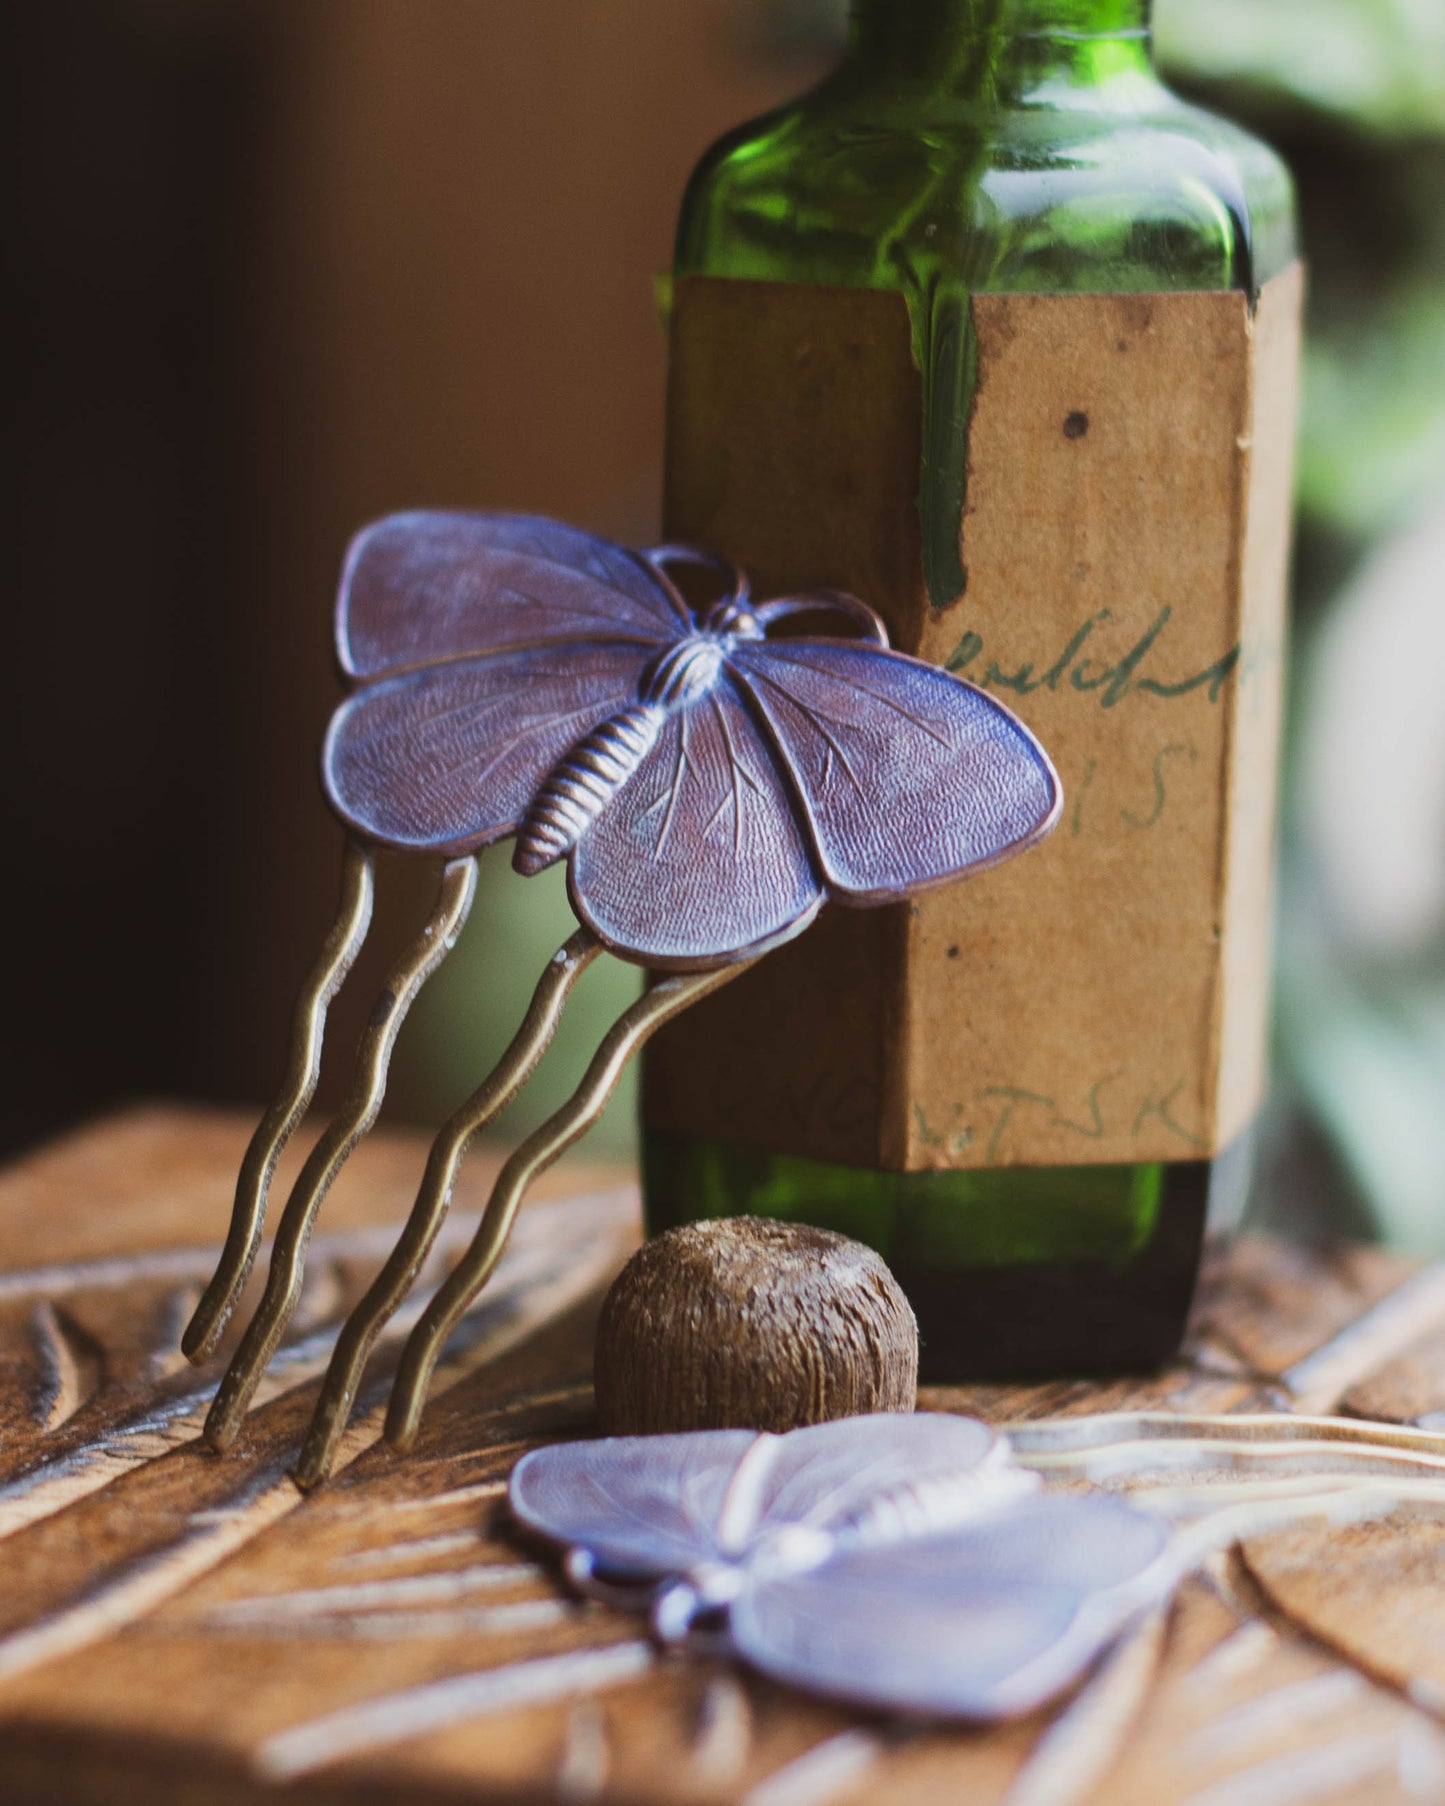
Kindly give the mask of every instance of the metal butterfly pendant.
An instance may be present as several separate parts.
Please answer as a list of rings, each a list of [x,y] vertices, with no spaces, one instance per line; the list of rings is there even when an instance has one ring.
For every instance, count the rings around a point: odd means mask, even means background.
[[[727,1647],[775,1680],[864,1707],[981,1720],[1032,1712],[1077,1679],[1139,1614],[1168,1597],[1182,1570],[1169,1521],[1105,1494],[1045,1495],[1036,1475],[1014,1464],[1008,1443],[977,1420],[947,1415],[872,1415],[824,1423],[779,1436],[728,1430],[562,1444],[533,1451],[512,1470],[508,1500],[519,1523],[568,1549],[565,1571],[583,1593],[650,1611],[655,1634],[672,1643],[719,1624]]]
[[[566,526],[526,516],[430,513],[389,517],[361,535],[352,548],[341,584],[336,631],[342,670],[360,686],[334,718],[322,758],[327,795],[353,831],[385,846],[456,855],[516,834],[515,867],[528,875],[566,856],[575,913],[613,952],[652,967],[697,969],[755,955],[806,926],[827,897],[854,904],[884,903],[997,862],[1047,834],[1061,805],[1058,778],[1038,742],[1003,705],[944,671],[889,650],[882,621],[857,599],[830,591],[753,603],[745,577],[726,561],[667,546],[638,554]],[[695,613],[669,574],[680,563],[708,565],[724,583],[724,594]],[[772,638],[780,623],[811,617],[842,638]]]
[[[430,1375],[446,1340],[493,1270],[528,1185],[597,1119],[629,1058],[668,1020],[804,929],[828,897],[853,906],[885,903],[980,870],[1035,844],[1058,820],[1061,787],[1045,751],[1008,709],[951,674],[889,650],[881,620],[861,601],[829,590],[754,603],[744,576],[722,557],[677,546],[637,553],[554,521],[528,516],[426,512],[390,516],[358,535],[345,560],[336,609],[337,655],[352,693],[332,718],[321,761],[327,797],[350,835],[337,918],[298,1000],[286,1078],[245,1153],[223,1255],[182,1341],[193,1361],[214,1353],[258,1252],[275,1164],[316,1091],[327,1008],[354,962],[370,927],[377,846],[444,860],[435,910],[386,976],[358,1048],[350,1096],[314,1144],[281,1216],[264,1293],[216,1394],[205,1435],[218,1450],[230,1444],[300,1301],[306,1248],[325,1195],[381,1108],[392,1049],[409,1007],[455,943],[475,897],[477,852],[515,835],[515,866],[527,875],[565,857],[579,928],[543,970],[526,1016],[499,1063],[437,1134],[409,1221],[374,1284],[343,1327],[296,1475],[306,1485],[328,1473],[371,1351],[392,1324],[435,1242],[468,1144],[511,1101],[542,1059],[575,982],[604,949],[660,974],[606,1033],[574,1096],[516,1149],[499,1176],[475,1239],[426,1308],[400,1354],[386,1433],[394,1447],[414,1439]],[[712,598],[694,607],[678,586],[687,567]]]

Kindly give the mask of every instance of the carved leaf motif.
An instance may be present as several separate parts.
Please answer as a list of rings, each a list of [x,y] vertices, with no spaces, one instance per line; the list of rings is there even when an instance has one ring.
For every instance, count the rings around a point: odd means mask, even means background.
[[[0,1542],[0,1796],[42,1773],[55,1797],[110,1798],[117,1736],[193,1792],[305,1778],[337,1800],[418,1800],[437,1790],[504,1798],[594,1783],[578,1706],[606,1717],[607,1792],[622,1798],[975,1800],[982,1806],[1212,1806],[1341,1798],[1389,1806],[1445,1796],[1438,1520],[1417,1508],[1375,1525],[1313,1527],[1257,1537],[1180,1587],[1165,1629],[1128,1633],[1051,1719],[960,1729],[865,1719],[716,1661],[660,1659],[634,1618],[569,1601],[502,1521],[507,1467],[521,1449],[586,1433],[587,1322],[563,1306],[631,1249],[636,1200],[615,1194],[524,1215],[493,1326],[527,1339],[442,1400],[427,1439],[406,1463],[364,1452],[339,1484],[301,1502],[287,1475],[323,1342],[395,1237],[394,1225],[318,1235],[323,1264],[282,1380],[298,1392],[265,1405],[229,1464],[184,1446],[197,1427],[169,1417],[168,1385],[206,1376],[168,1370],[186,1292],[205,1280],[216,1251],[193,1245],[200,1198],[222,1218],[243,1132],[233,1121],[169,1117],[98,1127],[7,1178],[0,1322],[0,1488],[46,1457],[84,1483],[84,1495],[0,1495],[34,1513]],[[1187,1413],[1208,1413],[1219,1443],[1247,1440],[1249,1417],[1292,1397],[1328,1414],[1369,1384],[1372,1419],[1441,1413],[1443,1268],[1410,1280],[1407,1262],[1380,1252],[1297,1249],[1245,1237],[1211,1279],[1188,1357],[1161,1377],[935,1392],[932,1405],[1010,1421],[1021,1459],[1098,1456],[1113,1488],[1251,1485],[1269,1475],[1208,1466]],[[50,1432],[34,1416],[39,1374],[31,1321],[47,1299],[104,1351],[101,1390]],[[382,1137],[340,1203],[379,1225],[405,1194],[417,1151]],[[1401,1454],[1431,1455],[1430,1430],[1332,1418],[1333,1460],[1371,1485],[1396,1483],[1373,1465],[1382,1443],[1345,1455],[1343,1438],[1392,1435]],[[1321,1457],[1319,1425],[1262,1425],[1298,1461]],[[1291,1488],[1314,1484],[1318,1465],[1283,1476]]]

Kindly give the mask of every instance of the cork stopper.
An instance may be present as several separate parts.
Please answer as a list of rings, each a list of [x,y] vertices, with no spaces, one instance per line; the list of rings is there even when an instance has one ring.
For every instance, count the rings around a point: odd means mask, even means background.
[[[872,1250],[848,1238],[812,1227],[747,1217],[706,1220],[674,1229],[645,1244],[618,1276],[604,1302],[596,1338],[594,1379],[599,1430],[607,1436],[736,1427],[782,1432],[804,1425],[864,1413],[915,1409],[919,1342],[913,1311],[887,1266]]]

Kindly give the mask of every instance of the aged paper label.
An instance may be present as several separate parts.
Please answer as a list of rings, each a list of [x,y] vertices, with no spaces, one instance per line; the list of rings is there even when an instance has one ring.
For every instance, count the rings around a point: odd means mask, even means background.
[[[1048,747],[1066,788],[1063,819],[1051,840],[1023,857],[900,909],[865,914],[831,909],[809,933],[667,1031],[648,1064],[644,1109],[651,1125],[840,1161],[902,1170],[1201,1158],[1230,1141],[1258,1107],[1264,1081],[1271,885],[1301,278],[1297,267],[1267,286],[1253,311],[1242,293],[975,297],[978,355],[961,544],[965,586],[946,607],[931,606],[922,581],[918,508],[921,395],[905,302],[891,293],[689,278],[679,282],[673,326],[666,533],[726,550],[750,571],[758,594],[837,584],[875,605],[899,647],[949,667],[1015,708]]]

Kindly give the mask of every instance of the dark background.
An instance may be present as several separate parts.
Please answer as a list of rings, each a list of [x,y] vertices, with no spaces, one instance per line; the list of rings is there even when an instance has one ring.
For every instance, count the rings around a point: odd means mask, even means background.
[[[656,535],[664,358],[654,296],[686,172],[714,135],[802,87],[827,65],[842,9],[817,0],[32,0],[5,7],[12,67],[13,425],[19,474],[0,726],[9,912],[0,1149],[13,1150],[118,1100],[153,1094],[256,1102],[277,1078],[291,1000],[331,911],[340,847],[314,778],[320,733],[337,697],[326,630],[340,553],[358,523],[402,505],[535,508],[635,542]],[[1314,280],[1303,455],[1296,684],[1284,874],[1279,1057],[1266,1192],[1270,1219],[1445,1242],[1445,735],[1445,538],[1445,27],[1405,0],[1160,0],[1160,47],[1180,83],[1271,136],[1299,172]],[[518,892],[484,865],[485,891],[457,956],[414,1015],[399,1055],[391,1109],[435,1121],[480,1077],[568,918],[555,885]],[[431,882],[402,865],[383,871],[376,961],[405,937]],[[541,1109],[632,979],[597,980]],[[367,964],[335,1013],[333,1051],[354,1038],[379,968]]]
[[[120,1097],[146,1093],[255,1100],[275,1081],[293,993],[333,905],[339,842],[314,780],[319,736],[340,692],[331,672],[328,611],[346,538],[363,521],[398,506],[464,504],[538,509],[634,541],[656,539],[664,353],[654,297],[686,171],[713,136],[811,78],[750,8],[704,0],[555,4],[521,0],[235,0],[32,4],[9,9],[17,73],[19,577],[3,681],[7,850],[22,925],[12,945],[0,1138],[12,1148]],[[403,939],[431,881],[401,865],[384,873],[375,948]],[[433,1105],[436,1037],[410,1033],[393,1094],[418,1115]],[[510,1014],[489,985],[448,975],[482,1016]],[[334,1019],[341,1047],[371,987],[364,969]]]

